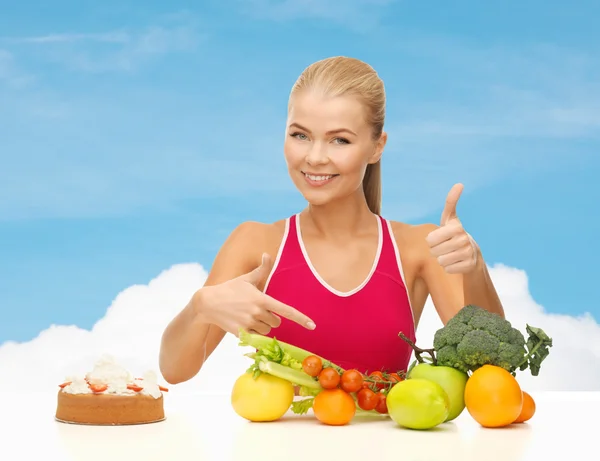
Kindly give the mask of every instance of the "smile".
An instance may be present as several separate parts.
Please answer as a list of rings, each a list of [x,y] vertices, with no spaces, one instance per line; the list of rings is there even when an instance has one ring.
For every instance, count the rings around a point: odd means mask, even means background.
[[[303,172],[302,173],[309,184],[315,186],[319,186],[324,185],[332,181],[335,177],[339,176],[338,174],[320,175]]]

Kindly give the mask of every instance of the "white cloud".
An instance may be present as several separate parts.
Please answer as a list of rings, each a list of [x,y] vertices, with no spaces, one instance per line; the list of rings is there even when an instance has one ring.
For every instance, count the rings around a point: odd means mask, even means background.
[[[148,369],[158,370],[158,354],[161,335],[166,324],[187,302],[191,295],[204,281],[207,274],[198,264],[181,264],[166,270],[148,284],[129,287],[118,295],[102,319],[89,331],[73,326],[53,326],[42,332],[37,338],[25,343],[8,342],[0,346],[0,390],[7,392],[21,390],[39,391],[43,389],[52,389],[70,374],[88,371],[98,357],[105,353],[111,354],[135,373],[141,373]],[[511,322],[524,332],[526,323],[543,328],[555,341],[550,355],[543,364],[540,376],[532,378],[528,371],[520,374],[518,378],[526,390],[597,390],[600,386],[600,325],[589,315],[578,317],[546,313],[532,298],[529,292],[527,276],[523,271],[498,264],[490,270]],[[193,379],[176,387],[181,389],[228,392],[234,381],[249,365],[249,360],[242,355],[247,351],[238,346],[236,337],[228,335],[200,373]],[[431,347],[434,331],[441,326],[432,305],[428,303],[418,331],[418,345]]]

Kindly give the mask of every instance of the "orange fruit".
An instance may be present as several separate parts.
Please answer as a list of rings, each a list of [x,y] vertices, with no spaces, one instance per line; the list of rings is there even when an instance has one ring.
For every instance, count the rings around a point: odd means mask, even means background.
[[[515,423],[522,423],[527,421],[533,417],[535,413],[536,409],[536,405],[534,400],[528,392],[523,391],[523,405],[520,414],[514,422]]]
[[[513,423],[520,416],[523,405],[523,393],[515,377],[503,368],[492,365],[484,365],[473,372],[467,381],[465,389],[465,405],[470,415],[483,427],[502,427]]]
[[[352,397],[346,392],[338,388],[336,389],[327,389],[322,391],[314,398],[313,405],[313,412],[318,420],[323,424],[340,426],[348,424],[354,417],[356,410],[356,406]]]

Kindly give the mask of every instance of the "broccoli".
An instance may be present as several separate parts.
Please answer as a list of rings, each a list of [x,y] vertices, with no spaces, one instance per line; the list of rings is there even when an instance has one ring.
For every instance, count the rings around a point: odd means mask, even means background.
[[[422,349],[417,347],[400,332],[400,336],[413,347],[417,360],[422,363],[421,353],[425,352],[429,353],[434,364],[452,367],[464,372],[474,371],[486,364],[496,365],[505,369],[515,376],[517,370],[524,370],[529,367],[532,376],[538,376],[542,361],[550,354],[548,348],[552,346],[552,340],[543,330],[527,325],[526,330],[529,337],[526,342],[524,335],[507,320],[496,314],[474,305],[468,305],[464,307],[441,328],[434,334],[433,349]]]

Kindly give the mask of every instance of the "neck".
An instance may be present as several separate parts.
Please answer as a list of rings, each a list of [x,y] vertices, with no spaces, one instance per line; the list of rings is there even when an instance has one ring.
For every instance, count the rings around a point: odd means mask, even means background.
[[[314,232],[318,233],[327,237],[331,237],[339,240],[339,237],[350,236],[369,228],[375,223],[373,214],[368,207],[363,191],[360,189],[354,194],[345,198],[323,205],[314,205],[310,204],[302,214],[304,219],[302,227],[304,231],[308,227]]]

